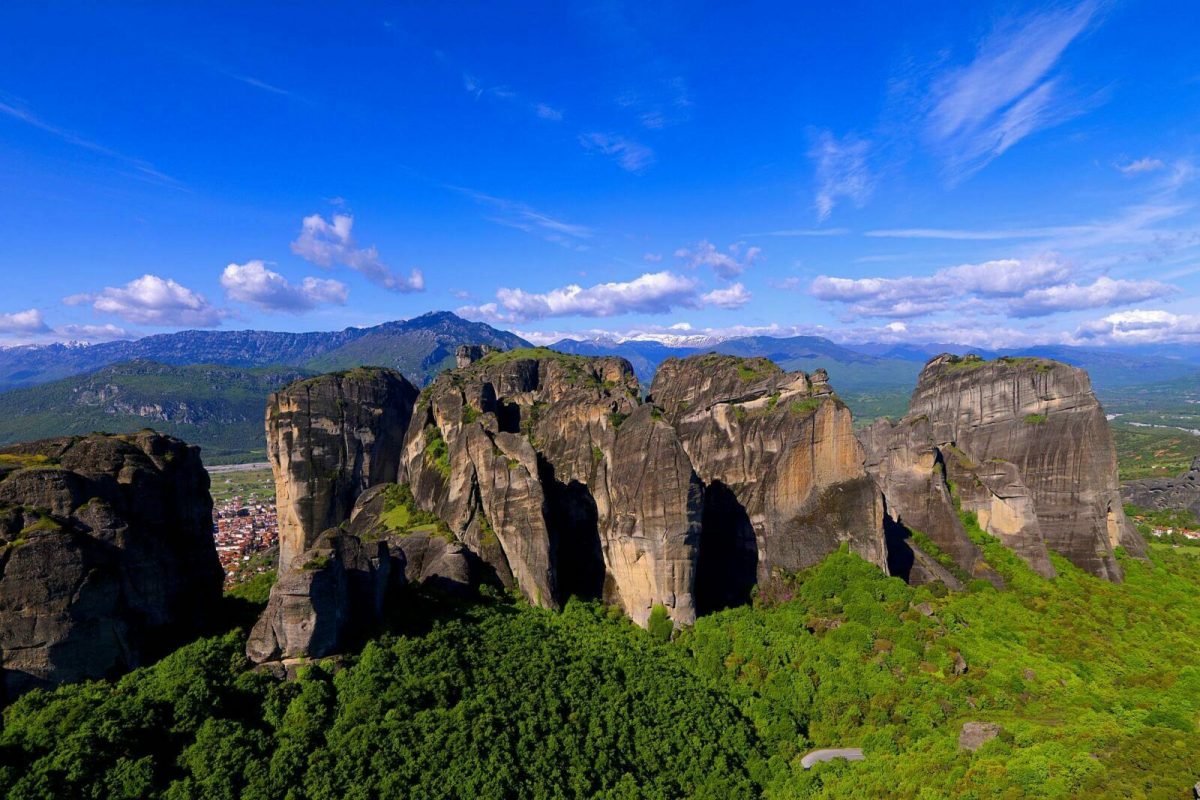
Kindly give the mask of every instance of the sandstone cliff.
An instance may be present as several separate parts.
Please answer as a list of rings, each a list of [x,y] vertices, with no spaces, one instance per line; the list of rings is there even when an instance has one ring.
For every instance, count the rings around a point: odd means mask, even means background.
[[[768,581],[777,570],[794,571],[814,564],[844,543],[864,558],[886,569],[887,557],[882,528],[882,498],[863,468],[864,453],[853,432],[851,412],[831,390],[824,371],[786,373],[771,361],[711,354],[664,361],[650,389],[652,398],[675,429],[695,471],[705,487],[704,514],[697,578],[702,610],[745,601],[753,584]]]
[[[286,567],[313,544],[319,534],[347,519],[358,496],[372,485],[396,481],[401,451],[418,391],[400,374],[388,369],[360,368],[342,373],[335,373],[296,382],[269,397],[266,412],[267,447],[276,483],[281,565]]]
[[[978,553],[958,521],[955,499],[963,510],[975,512],[983,528],[1003,541],[1042,575],[1054,574],[1046,550],[1054,550],[1095,575],[1118,581],[1123,576],[1112,551],[1120,545],[1139,555],[1145,547],[1121,510],[1115,452],[1105,416],[1083,370],[1039,358],[1002,358],[988,363],[977,357],[942,355],[930,361],[921,373],[907,416],[896,425],[882,421],[861,434],[868,453],[868,467],[884,491],[891,519],[925,535],[966,570],[979,574]]]
[[[212,507],[207,476],[196,449],[172,438],[146,431],[126,436],[91,435],[46,440],[0,448],[0,639],[4,692],[10,696],[36,687],[116,674],[138,666],[205,630],[221,599],[222,574],[212,539]]]

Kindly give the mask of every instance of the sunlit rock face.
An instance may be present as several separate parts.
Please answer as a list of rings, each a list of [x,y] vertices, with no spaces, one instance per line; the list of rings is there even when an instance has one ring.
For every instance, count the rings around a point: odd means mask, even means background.
[[[275,478],[281,565],[287,567],[326,530],[348,519],[357,497],[370,486],[396,481],[402,448],[418,390],[400,374],[388,369],[360,368],[346,372],[330,374],[296,382],[269,397],[266,410],[266,428],[268,452]]]
[[[964,510],[975,512],[982,527],[1005,543],[1042,575],[1054,575],[1046,550],[1056,551],[1092,574],[1112,580],[1123,578],[1113,550],[1120,546],[1140,556],[1145,546],[1122,512],[1115,449],[1104,413],[1093,393],[1085,371],[1061,363],[1035,358],[1004,358],[988,362],[978,358],[943,355],[931,360],[921,373],[907,416],[898,423],[879,422],[861,434],[868,453],[868,467],[884,491],[891,519],[928,536],[965,569],[972,569],[978,552],[958,523],[955,502]]]
[[[745,601],[753,584],[767,582],[776,571],[794,571],[814,564],[844,543],[864,558],[886,569],[887,556],[882,527],[881,494],[864,470],[864,451],[854,435],[850,410],[833,393],[822,370],[809,376],[801,372],[787,373],[766,359],[747,359],[711,354],[664,361],[655,377],[650,396],[676,430],[695,471],[706,489],[697,593],[703,610]]]

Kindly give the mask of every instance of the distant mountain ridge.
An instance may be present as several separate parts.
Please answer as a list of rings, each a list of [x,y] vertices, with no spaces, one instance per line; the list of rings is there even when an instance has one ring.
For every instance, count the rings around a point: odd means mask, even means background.
[[[363,364],[396,368],[421,385],[442,369],[453,364],[453,348],[462,343],[485,343],[508,348],[529,345],[524,339],[481,323],[466,321],[449,312],[431,312],[405,321],[389,322],[366,328],[348,328],[340,331],[299,333],[248,330],[242,331],[211,331],[193,330],[154,335],[131,341],[116,341],[84,346],[77,344],[30,345],[0,349],[0,392],[91,372],[111,364],[141,359],[171,365],[218,364],[237,367],[292,366],[325,370],[346,368]]]

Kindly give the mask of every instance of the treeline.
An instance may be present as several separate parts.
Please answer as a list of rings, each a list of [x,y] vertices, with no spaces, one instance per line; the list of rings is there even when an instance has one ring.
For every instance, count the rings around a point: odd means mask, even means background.
[[[1181,798],[1200,777],[1200,669],[1194,656],[1200,636],[1200,559],[1156,552],[1151,563],[1123,559],[1128,578],[1119,586],[1091,577],[1056,557],[1060,578],[1043,580],[993,539],[972,531],[1009,586],[999,591],[980,581],[964,593],[906,585],[845,551],[761,594],[754,605],[710,615],[667,642],[597,605],[573,602],[559,614],[500,597],[467,606],[416,595],[404,629],[373,642],[341,668],[313,664],[296,681],[282,682],[247,669],[240,632],[198,642],[115,682],[96,682],[29,694],[5,710],[0,738],[0,794],[12,798],[602,798],[1112,797]],[[800,767],[800,757],[812,747],[862,746],[867,760]],[[998,722],[1002,734],[972,754],[957,746],[963,721]]]

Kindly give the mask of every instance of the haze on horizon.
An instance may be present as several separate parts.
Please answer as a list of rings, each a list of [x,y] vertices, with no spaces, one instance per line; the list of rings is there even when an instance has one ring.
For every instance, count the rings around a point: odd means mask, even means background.
[[[1096,2],[1059,4],[1000,2],[963,5],[846,3],[830,9],[762,3],[699,9],[692,4],[570,3],[530,11],[496,4],[261,8],[67,4],[56,15],[33,3],[0,8],[0,217],[3,230],[0,345],[134,337],[189,328],[327,330],[449,309],[541,342],[599,332],[820,334],[838,341],[947,342],[969,345],[1200,343],[1200,58],[1195,47],[1200,7],[1176,3]]]

